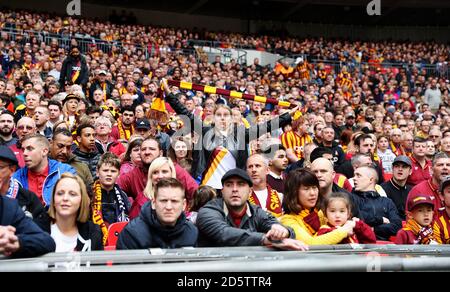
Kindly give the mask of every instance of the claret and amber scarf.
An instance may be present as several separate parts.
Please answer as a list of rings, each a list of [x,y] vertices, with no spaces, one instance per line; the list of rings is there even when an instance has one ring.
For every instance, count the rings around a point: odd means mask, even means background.
[[[283,212],[279,196],[277,191],[272,189],[268,185],[267,190],[268,188],[268,194],[267,199],[265,205],[266,209],[270,212],[276,217],[277,217],[281,216]],[[254,191],[253,190],[249,198],[249,202],[255,205],[262,206],[264,206],[259,201]]]

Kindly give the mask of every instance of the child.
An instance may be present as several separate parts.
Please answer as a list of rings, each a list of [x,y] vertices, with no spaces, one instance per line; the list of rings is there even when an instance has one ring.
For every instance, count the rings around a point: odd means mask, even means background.
[[[396,244],[430,244],[435,243],[433,236],[433,227],[434,203],[434,197],[426,194],[416,194],[409,197],[407,203],[407,219],[405,227],[398,231],[395,241]]]
[[[340,192],[330,194],[331,195],[325,198],[323,207],[327,220],[327,225],[321,226],[317,234],[320,235],[328,233],[345,224],[351,217],[351,202],[349,197],[346,193]],[[353,218],[356,224],[353,230],[353,235],[349,236],[341,241],[340,244],[351,243],[356,243],[367,244],[376,242],[376,237],[371,227],[366,224],[357,218]]]
[[[202,185],[204,186],[200,186],[195,192],[194,195],[194,199],[192,205],[190,209],[190,212],[185,212],[187,217],[191,222],[195,224],[196,222],[197,217],[199,209],[205,205],[208,202],[213,199],[217,197],[217,194],[215,189],[209,186],[205,185]]]
[[[98,179],[94,184],[93,188],[94,194],[92,206],[92,221],[101,227],[103,235],[103,243],[106,244],[109,225],[118,222],[129,222],[129,212],[131,205],[126,194],[124,193],[116,183],[119,174],[120,166],[120,160],[113,153],[107,152],[100,157],[97,168]]]

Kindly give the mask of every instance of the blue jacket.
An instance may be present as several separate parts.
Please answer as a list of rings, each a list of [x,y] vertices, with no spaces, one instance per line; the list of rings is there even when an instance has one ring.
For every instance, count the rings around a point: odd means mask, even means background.
[[[178,248],[197,245],[198,232],[197,228],[192,222],[188,221],[182,212],[174,227],[167,227],[162,225],[157,218],[156,213],[152,208],[150,202],[148,202],[144,204],[138,217],[128,223],[124,229],[120,234],[117,243],[117,249],[134,249],[159,248]]]
[[[26,216],[19,206],[16,200],[0,195],[0,226],[6,226],[10,225],[16,228],[16,232],[15,233],[19,239],[20,249],[11,256],[15,257],[32,257],[55,251],[56,246],[54,241],[49,234],[40,229],[33,221],[33,220]]]
[[[42,196],[46,206],[49,206],[51,202],[52,192],[54,186],[61,176],[64,173],[68,172],[75,175],[78,174],[74,168],[67,164],[62,163],[56,160],[48,159],[49,167],[49,173],[47,177],[44,182],[43,192]],[[23,188],[29,189],[28,182],[28,167],[24,167],[16,171],[12,176],[19,181]]]

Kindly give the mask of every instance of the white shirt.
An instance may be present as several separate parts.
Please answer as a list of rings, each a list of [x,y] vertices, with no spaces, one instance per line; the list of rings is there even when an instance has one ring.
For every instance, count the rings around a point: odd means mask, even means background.
[[[267,211],[266,202],[267,202],[268,194],[268,189],[266,188],[263,190],[258,191],[254,190],[255,195],[257,196],[259,203],[260,201],[261,206],[260,206],[263,210]]]
[[[71,252],[75,250],[77,243],[78,233],[72,236],[67,236],[65,235],[61,232],[56,224],[52,224],[51,227],[51,236],[54,240],[56,244],[56,248],[55,252]]]

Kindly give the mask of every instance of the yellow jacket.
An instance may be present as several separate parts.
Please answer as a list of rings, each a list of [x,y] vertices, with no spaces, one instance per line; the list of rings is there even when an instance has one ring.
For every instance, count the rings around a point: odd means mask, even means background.
[[[315,236],[315,234],[311,234],[300,215],[296,214],[287,214],[289,215],[284,215],[279,218],[280,222],[284,225],[293,229],[295,233],[296,239],[301,241],[308,245],[317,245],[338,244],[347,237],[347,232],[339,228],[329,233],[319,236]],[[321,224],[322,225],[326,224],[326,219],[321,210],[318,213]]]

